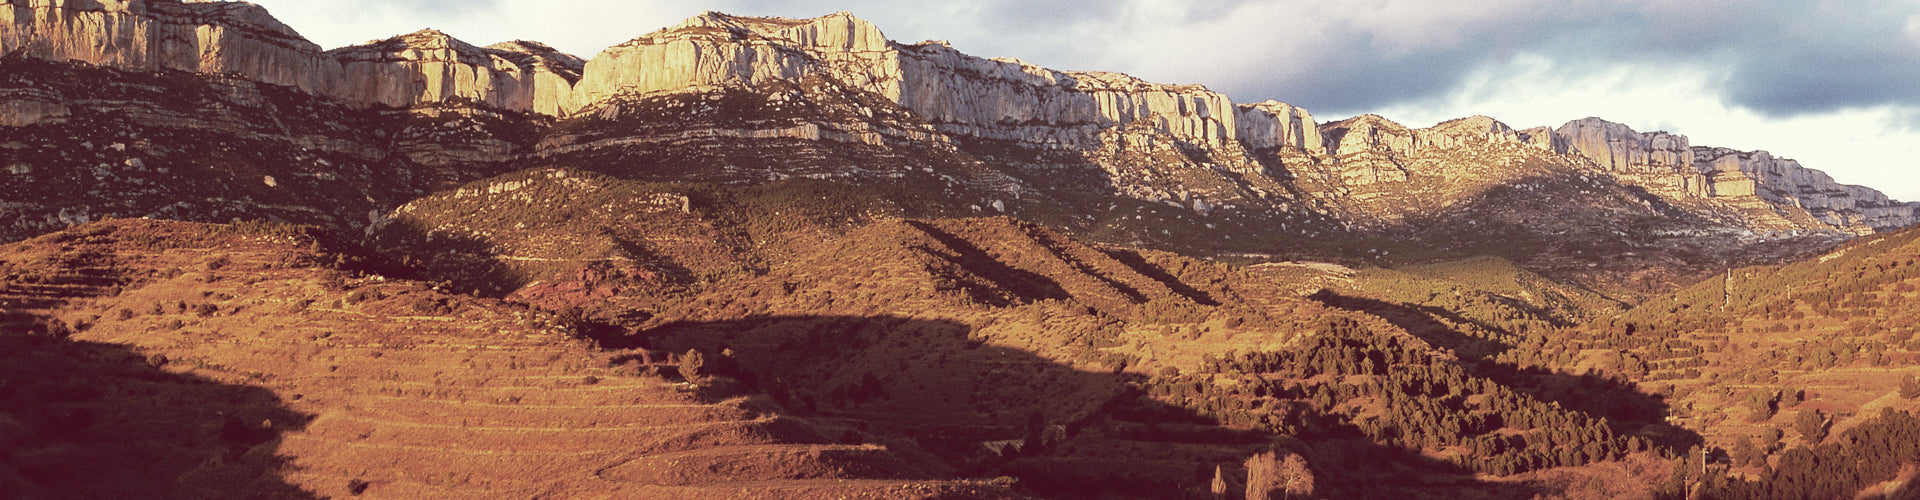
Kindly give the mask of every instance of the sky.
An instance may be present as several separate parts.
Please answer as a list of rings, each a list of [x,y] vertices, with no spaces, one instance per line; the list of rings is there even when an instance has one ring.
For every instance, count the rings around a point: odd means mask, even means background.
[[[1920,200],[1920,0],[1477,0],[1470,2],[1407,0],[974,0],[962,3],[855,0],[252,0],[318,44],[330,49],[433,27],[476,45],[519,39],[540,41],[583,57],[709,10],[745,15],[809,18],[846,10],[875,23],[895,41],[949,40],[957,50],[981,57],[1014,57],[1055,69],[1118,71],[1161,83],[1203,84],[1243,102],[1277,100],[1305,107],[1322,123],[1371,112],[1418,128],[1469,115],[1489,115],[1519,129],[1597,116],[1645,131],[1661,130],[1690,136],[1693,145],[1767,151],[1827,172],[1843,183],[1869,185],[1902,200]]]

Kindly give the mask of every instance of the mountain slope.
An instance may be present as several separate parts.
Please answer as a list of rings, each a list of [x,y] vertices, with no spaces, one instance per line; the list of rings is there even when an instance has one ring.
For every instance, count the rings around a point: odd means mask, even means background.
[[[1708,444],[1730,454],[1726,466],[1734,477],[1746,476],[1756,483],[1720,486],[1780,498],[1804,495],[1807,487],[1847,495],[1878,482],[1895,480],[1900,458],[1877,461],[1862,472],[1841,473],[1805,464],[1815,451],[1830,461],[1847,454],[1861,438],[1851,431],[1880,432],[1908,425],[1899,417],[1920,409],[1920,385],[1904,382],[1920,375],[1920,342],[1912,325],[1920,313],[1911,305],[1920,287],[1920,232],[1908,230],[1857,240],[1823,256],[1787,265],[1738,268],[1606,320],[1569,332],[1565,340],[1522,348],[1510,356],[1519,363],[1551,366],[1563,370],[1596,369],[1633,380],[1650,392],[1665,395],[1675,409],[1673,420],[1702,431]]]
[[[9,428],[10,447],[0,474],[25,476],[28,496],[66,497],[80,493],[195,498],[208,492],[337,497],[367,494],[418,498],[524,495],[690,497],[872,498],[1001,497],[1005,492],[987,485],[944,480],[944,467],[882,443],[848,442],[857,431],[788,416],[762,396],[735,395],[662,377],[659,365],[619,361],[619,354],[592,351],[570,337],[569,327],[553,316],[493,301],[439,293],[417,283],[356,276],[315,264],[327,258],[300,229],[268,226],[211,227],[146,221],[111,221],[0,248],[6,271],[9,321],[0,337],[10,344],[79,343],[82,347],[3,355],[7,408],[0,421],[31,423]],[[138,458],[140,447],[115,448],[102,440],[139,433],[187,432],[208,439],[178,453],[209,463],[176,478],[124,474],[90,485],[57,465],[90,456],[112,461]],[[92,391],[113,396],[102,400],[56,395],[24,368],[70,350],[105,350],[123,345],[150,380],[108,378]],[[213,381],[236,397],[230,414],[187,410],[201,401],[177,398],[176,379]],[[122,394],[157,386],[165,390],[154,395]],[[154,415],[127,413],[142,406],[156,408]]]

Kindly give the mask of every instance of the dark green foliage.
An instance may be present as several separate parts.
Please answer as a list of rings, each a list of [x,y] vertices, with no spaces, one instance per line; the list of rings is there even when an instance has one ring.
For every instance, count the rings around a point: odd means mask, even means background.
[[[1780,406],[1779,393],[1771,390],[1758,390],[1749,394],[1743,401],[1743,406],[1748,411],[1748,422],[1761,422],[1771,419],[1775,414]]]
[[[1828,419],[1819,410],[1809,409],[1800,412],[1795,421],[1795,429],[1808,444],[1817,444],[1826,438],[1829,426]]]
[[[1362,324],[1339,318],[1329,320],[1297,350],[1227,354],[1226,358],[1204,356],[1203,375],[1166,375],[1151,380],[1145,390],[1152,397],[1191,410],[1204,422],[1306,438],[1333,438],[1357,434],[1379,444],[1415,450],[1463,447],[1473,452],[1452,464],[1475,472],[1502,475],[1616,459],[1628,453],[1651,450],[1652,444],[1642,437],[1617,435],[1607,420],[1553,405],[1434,356],[1395,337],[1376,334]],[[1238,383],[1224,387],[1206,380],[1232,376]],[[1384,404],[1384,413],[1368,409],[1373,404]]]
[[[1907,374],[1902,376],[1900,387],[1900,396],[1907,399],[1915,399],[1920,398],[1920,379],[1916,379],[1912,374]]]
[[[1765,463],[1765,455],[1747,436],[1739,436],[1735,441],[1730,453],[1734,465],[1743,467],[1761,465]]]
[[[1884,409],[1877,418],[1849,429],[1831,442],[1809,447],[1797,447],[1783,452],[1775,466],[1759,480],[1720,479],[1710,482],[1700,498],[1779,499],[1830,498],[1852,498],[1864,487],[1896,478],[1903,466],[1920,462],[1920,419],[1909,413]]]

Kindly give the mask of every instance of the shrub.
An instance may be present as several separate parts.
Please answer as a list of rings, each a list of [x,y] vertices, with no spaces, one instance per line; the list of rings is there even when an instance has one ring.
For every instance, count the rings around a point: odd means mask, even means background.
[[[1809,444],[1816,444],[1821,442],[1826,436],[1828,429],[1827,418],[1817,410],[1809,409],[1800,412],[1795,423],[1796,429]]]
[[[1907,374],[1902,376],[1899,392],[1901,397],[1908,399],[1920,399],[1920,379],[1916,379],[1912,374]]]
[[[690,349],[686,354],[681,357],[679,364],[679,370],[682,377],[688,381],[695,381],[706,376],[706,363],[703,354],[696,349]]]
[[[42,328],[43,332],[48,336],[58,339],[64,339],[72,335],[73,331],[72,327],[62,320],[56,319],[48,319],[43,323]]]

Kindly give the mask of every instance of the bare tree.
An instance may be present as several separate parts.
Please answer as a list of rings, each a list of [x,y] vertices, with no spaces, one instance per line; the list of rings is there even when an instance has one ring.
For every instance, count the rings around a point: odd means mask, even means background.
[[[1305,459],[1297,454],[1289,454],[1279,463],[1278,472],[1281,489],[1290,497],[1304,497],[1312,494],[1315,486],[1315,479]]]
[[[1270,500],[1272,491],[1278,484],[1278,461],[1274,452],[1264,452],[1256,455],[1248,459],[1245,463],[1248,473],[1245,498],[1249,500]]]

